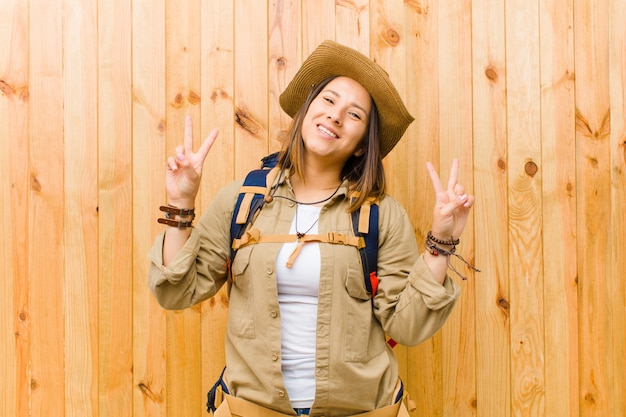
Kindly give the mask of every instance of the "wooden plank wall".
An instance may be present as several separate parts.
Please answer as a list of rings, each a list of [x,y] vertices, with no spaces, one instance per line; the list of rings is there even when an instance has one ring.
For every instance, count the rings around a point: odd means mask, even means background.
[[[415,348],[396,347],[403,377],[416,407],[413,416],[473,416],[626,417],[626,404],[626,97],[626,3],[622,0],[273,0],[268,2],[237,0],[3,0],[0,4],[0,388],[0,416],[205,416],[205,393],[221,370],[227,300],[224,293],[185,312],[165,312],[155,303],[146,286],[147,253],[159,229],[157,205],[164,202],[164,161],[181,139],[184,115],[193,116],[197,144],[216,126],[221,136],[208,157],[198,206],[201,211],[220,187],[255,166],[260,157],[278,148],[290,120],[279,108],[278,97],[306,56],[324,39],[335,39],[367,53],[387,69],[416,119],[404,139],[385,161],[391,193],[407,207],[420,242],[429,227],[433,197],[424,164],[432,159],[445,175],[454,156],[461,158],[461,179],[478,199],[459,251],[483,271],[462,281],[462,299],[443,331]]]

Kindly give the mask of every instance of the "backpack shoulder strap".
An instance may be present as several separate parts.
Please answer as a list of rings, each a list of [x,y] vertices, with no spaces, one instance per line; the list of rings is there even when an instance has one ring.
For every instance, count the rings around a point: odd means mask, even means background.
[[[368,292],[372,295],[372,300],[377,291],[378,285],[377,269],[378,249],[378,204],[374,201],[368,200],[357,210],[352,213],[352,219],[353,229],[356,236],[363,237],[365,241],[365,247],[359,249],[363,268],[365,285]]]
[[[278,171],[275,169],[278,159],[278,152],[262,158],[262,164],[261,168],[249,172],[245,178],[235,205],[230,227],[231,243],[236,239],[241,238],[247,227],[253,221],[255,216],[262,207],[265,202],[265,198],[269,193],[271,185],[275,179]],[[231,248],[231,263],[236,251]]]
[[[377,292],[379,280],[377,276],[377,268],[379,232],[379,207],[376,201],[366,201],[359,210],[352,213],[353,228],[356,236],[364,237],[365,242],[365,246],[359,249],[363,266],[365,286],[367,290],[372,296],[371,300],[373,305],[375,296]],[[387,344],[393,349],[398,343],[392,338],[387,338]]]

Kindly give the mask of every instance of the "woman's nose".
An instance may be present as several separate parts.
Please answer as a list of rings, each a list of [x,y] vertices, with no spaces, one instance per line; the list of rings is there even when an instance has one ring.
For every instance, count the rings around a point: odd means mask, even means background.
[[[329,111],[327,115],[327,119],[336,124],[339,125],[341,124],[341,118],[338,112],[334,111]]]

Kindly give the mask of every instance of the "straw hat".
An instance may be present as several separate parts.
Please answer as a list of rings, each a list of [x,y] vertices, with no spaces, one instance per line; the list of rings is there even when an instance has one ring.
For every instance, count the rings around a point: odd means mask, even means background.
[[[293,118],[304,103],[312,87],[327,78],[333,76],[345,76],[353,79],[361,84],[371,95],[376,105],[379,115],[380,154],[382,158],[388,154],[400,139],[414,118],[410,115],[396,89],[391,82],[387,73],[376,63],[358,51],[335,42],[328,40],[320,44],[304,62],[279,99],[282,109]]]

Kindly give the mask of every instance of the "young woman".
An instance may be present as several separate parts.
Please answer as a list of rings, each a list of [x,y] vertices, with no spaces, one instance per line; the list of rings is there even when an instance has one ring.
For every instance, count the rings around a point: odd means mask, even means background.
[[[400,407],[402,392],[395,355],[386,341],[386,334],[400,344],[415,345],[432,336],[444,323],[459,296],[459,286],[446,274],[450,257],[464,228],[474,200],[457,181],[458,161],[453,161],[448,186],[444,188],[432,164],[427,164],[436,197],[431,230],[426,241],[427,250],[420,255],[411,223],[404,209],[386,193],[382,159],[395,145],[413,120],[384,70],[361,53],[331,41],[325,41],[308,57],[280,98],[281,107],[293,118],[289,139],[281,151],[267,200],[251,227],[258,236],[275,238],[241,246],[229,266],[231,246],[230,224],[242,181],[235,182],[223,188],[192,229],[191,220],[204,162],[217,133],[213,131],[197,151],[193,153],[191,121],[187,119],[183,146],[167,161],[166,184],[169,208],[166,230],[158,236],[150,254],[149,285],[160,304],[166,309],[183,309],[212,297],[228,280],[230,300],[226,339],[226,384],[229,395],[215,415],[286,415],[337,416],[368,415],[392,416],[407,412]],[[378,205],[378,288],[374,295],[366,290],[359,252],[355,246],[315,238],[329,234],[354,237],[350,213],[372,202]]]

